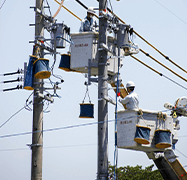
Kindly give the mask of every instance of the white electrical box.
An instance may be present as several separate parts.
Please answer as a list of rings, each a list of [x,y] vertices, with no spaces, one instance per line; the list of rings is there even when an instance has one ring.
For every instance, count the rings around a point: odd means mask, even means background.
[[[88,73],[88,60],[90,59],[92,64],[91,71],[91,75],[98,75],[98,38],[99,34],[96,32],[80,32],[82,33],[77,33],[71,34],[71,37],[74,44],[71,44],[71,53],[70,68],[73,70],[78,71],[84,73]],[[118,57],[114,57],[114,55],[118,55],[118,51],[115,45],[114,44],[114,38],[110,37],[108,37],[108,43],[107,48],[112,52],[114,52],[114,54],[108,52],[108,56],[112,58],[108,58],[108,74],[116,74],[118,71]],[[121,67],[122,65],[122,58],[120,61]],[[123,51],[120,50],[121,55]]]
[[[138,111],[134,110],[122,110],[118,112],[117,133],[117,144],[118,148],[120,148],[136,150],[147,152],[154,151],[163,151],[167,148],[171,148],[172,144],[177,142],[178,137],[177,136],[176,130],[174,130],[174,119],[170,116],[164,113],[145,110]],[[175,139],[172,139],[172,135],[174,137],[175,135]],[[146,138],[143,138],[143,137],[145,133]]]

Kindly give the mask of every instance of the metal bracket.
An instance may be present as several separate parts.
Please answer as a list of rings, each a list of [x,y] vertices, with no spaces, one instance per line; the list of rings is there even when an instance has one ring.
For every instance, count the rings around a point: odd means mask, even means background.
[[[53,17],[45,15],[42,11],[43,10],[37,9],[39,8],[34,8],[34,11],[44,17],[44,18],[52,23],[53,23],[54,19]]]
[[[27,144],[27,145],[31,150],[32,148],[33,147],[39,147],[44,145],[40,144]]]
[[[111,53],[112,55],[113,53],[113,52],[109,50],[106,44],[102,43],[100,44],[100,48],[98,48],[99,51],[104,50],[102,49],[106,50],[106,51]]]
[[[98,82],[98,78],[91,78],[91,67],[98,67],[98,64],[97,63],[93,63],[92,64],[91,59],[88,59],[88,80],[87,85],[91,85],[91,82]]]
[[[54,50],[49,47],[44,45],[44,44],[37,40],[33,41],[29,41],[29,43],[34,43],[38,46],[39,46],[44,49],[50,52],[53,52],[54,54]]]
[[[56,39],[59,38],[60,38],[66,41],[71,44],[75,44],[73,43],[75,42],[69,41],[66,39],[62,37],[58,36],[57,35]]]
[[[40,94],[42,93],[38,92],[36,94],[38,98],[40,98],[50,101],[52,104],[54,101],[54,99],[53,98],[48,96],[49,95]]]
[[[102,97],[104,98],[97,99],[100,101],[104,99],[105,100],[110,103],[114,105],[116,105],[116,101],[114,100],[113,100],[107,96]]]

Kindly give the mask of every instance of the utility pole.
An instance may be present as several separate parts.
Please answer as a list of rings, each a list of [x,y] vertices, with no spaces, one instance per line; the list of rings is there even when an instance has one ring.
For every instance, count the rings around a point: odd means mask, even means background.
[[[101,43],[107,45],[107,21],[106,17],[103,16],[103,13],[106,13],[107,5],[107,0],[100,0],[99,3],[99,51],[98,72],[98,170],[97,179],[100,180],[108,180],[108,104],[106,100],[103,98],[108,96],[107,85],[108,87],[107,80],[108,76],[107,75],[107,52],[105,49],[101,49],[100,47]]]
[[[43,104],[42,99],[37,96],[38,91],[39,92],[43,94],[43,80],[41,79],[36,79],[35,77],[34,82],[34,92],[33,103],[34,101],[33,108],[33,120],[32,139],[32,143],[31,147],[32,153],[31,176],[31,180],[42,180],[42,166],[43,146]],[[44,18],[39,14],[35,11],[36,12],[35,17],[35,40],[43,40],[44,36]],[[44,6],[43,4],[44,0],[36,0],[36,4],[35,8],[43,11]],[[39,58],[43,58],[43,49],[39,47],[37,47],[37,52],[33,52],[33,54],[37,56]]]

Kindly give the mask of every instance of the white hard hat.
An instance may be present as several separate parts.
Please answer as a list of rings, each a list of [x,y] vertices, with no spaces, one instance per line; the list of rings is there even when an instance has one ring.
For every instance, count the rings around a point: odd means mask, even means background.
[[[87,11],[87,13],[95,14],[94,8],[93,7],[89,7]]]
[[[135,86],[134,82],[130,81],[128,81],[126,85],[126,88],[131,87],[135,87]]]

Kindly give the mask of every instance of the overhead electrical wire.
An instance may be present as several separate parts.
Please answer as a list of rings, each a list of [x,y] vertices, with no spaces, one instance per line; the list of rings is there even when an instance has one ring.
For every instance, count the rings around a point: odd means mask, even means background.
[[[69,126],[61,127],[53,128],[40,131],[27,132],[19,133],[12,134],[0,136],[0,138],[5,138],[18,136],[27,135],[34,133],[43,132],[48,132],[60,130],[70,129],[79,127],[83,127],[88,126],[100,124],[108,122],[108,123],[116,121],[114,119],[113,120],[103,121],[98,122],[94,122],[82,124],[73,125]],[[136,116],[130,116],[126,118],[122,118],[118,119],[118,121],[128,119],[134,117],[138,117],[138,115]]]
[[[175,150],[179,152],[181,154],[186,158],[187,158],[187,156],[177,149],[175,147]]]
[[[107,122],[110,123],[115,121],[115,119],[110,120],[97,122],[93,122],[81,124],[73,125],[62,127],[53,128],[40,131],[26,132],[21,133],[17,133],[13,134],[5,135],[0,136],[0,138],[14,137],[17,136],[26,135],[34,133],[43,132],[48,132],[60,130],[70,129],[80,127],[82,127],[94,125],[105,123]],[[125,120],[131,118],[139,117],[139,115],[134,115],[136,116],[131,116],[124,118],[117,119],[117,121]],[[164,110],[165,112],[167,111],[171,111],[169,110]]]
[[[171,60],[168,56],[165,55],[151,44],[147,41],[135,31],[133,30],[134,33],[138,36],[149,45],[163,56],[172,63],[176,66],[182,70],[187,73],[187,71],[185,70],[177,64]],[[182,79],[187,82],[187,80],[173,71],[167,67],[165,66],[161,63],[151,56],[148,57],[150,57],[154,60],[155,60],[160,64],[162,65],[176,75]],[[107,9],[108,11],[115,16],[124,24],[127,24],[115,14],[108,8]],[[88,9],[85,5],[78,0],[75,0],[80,4],[86,9]],[[78,18],[74,13],[73,15],[79,19],[80,20],[82,19]],[[60,3],[56,0],[54,1],[57,2],[59,5]],[[144,51],[142,50],[140,51],[144,53]],[[71,12],[70,12],[71,14],[73,13]],[[147,56],[147,53],[146,54]]]
[[[62,4],[62,7],[75,17],[81,21],[83,20],[77,16],[72,12],[64,6]],[[56,0],[54,0],[54,1],[60,5],[60,3]]]
[[[48,0],[46,0],[47,5],[48,5],[50,15],[52,18],[52,15],[51,10],[49,5]]]
[[[4,0],[4,1],[1,6],[0,8],[1,10],[3,6],[6,1],[7,0]]]
[[[135,31],[133,30],[134,33],[138,36],[149,45],[158,52],[164,57],[168,60],[173,64],[182,70],[187,73],[187,71],[174,62],[167,56],[165,55],[151,44],[147,41]],[[107,9],[108,11],[115,16],[124,24],[127,24],[115,14],[108,8]],[[83,21],[73,13],[66,8],[62,6],[64,8],[69,12],[72,14],[81,21]],[[176,75],[181,78],[187,82],[187,80],[181,76],[171,70],[170,71],[172,72]],[[80,4],[86,9],[88,9],[85,5],[78,0],[75,0]],[[53,1],[58,2],[56,3],[61,4],[56,0]],[[165,66],[165,69],[166,67],[169,71],[169,68]]]
[[[156,2],[168,11],[176,17],[185,24],[187,25],[187,22],[182,19],[170,10],[162,4],[156,0],[153,0]]]
[[[134,30],[133,31],[134,33],[145,42],[159,53],[165,58],[180,69],[186,73],[187,73],[187,71],[173,61],[167,56],[160,51],[146,40],[139,34]],[[108,11],[115,16],[124,24],[126,24],[122,19],[118,17],[115,13],[108,8],[107,9]],[[97,0],[98,2],[100,1],[98,0]]]
[[[9,121],[17,114],[24,109],[30,104],[33,102],[31,101],[27,104],[23,106],[25,107],[23,107],[15,113],[7,120],[1,125],[0,124],[0,128],[1,128]]]
[[[165,58],[180,69],[186,73],[187,73],[187,71],[180,66],[169,58],[169,57],[164,54],[151,44],[146,40],[139,34],[134,30],[133,31],[134,33],[145,42],[159,53]],[[116,15],[113,11],[108,8],[107,9],[110,13],[116,17],[124,24],[126,24],[123,20]],[[86,9],[88,9],[85,5],[78,0],[75,0]],[[58,4],[59,2],[55,0]],[[100,1],[98,0],[97,0],[98,2]],[[98,17],[97,15],[96,17]]]
[[[137,58],[132,55],[130,56],[145,66],[153,71],[161,76],[165,77],[166,78],[174,83],[178,85],[184,89],[187,90],[187,88],[178,83],[170,78],[166,76],[154,69],[143,62]]]
[[[134,33],[138,36],[150,46],[163,56],[165,58],[173,64],[186,73],[187,73],[187,71],[173,61],[167,56],[165,55],[155,47],[147,41],[135,31],[133,30]]]
[[[64,0],[61,0],[60,6],[59,7],[56,12],[53,16],[54,19],[58,14],[59,13],[64,2]]]
[[[149,57],[162,66],[177,76],[187,82],[187,79],[186,79],[175,72],[163,64],[153,57],[141,49],[140,50],[141,52],[145,54],[145,55]]]

